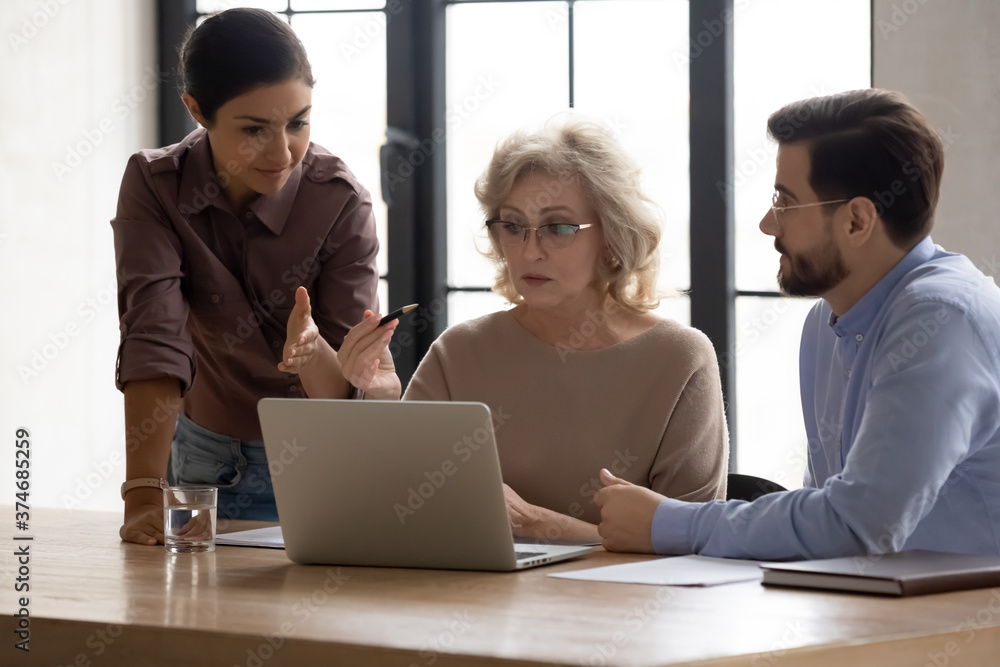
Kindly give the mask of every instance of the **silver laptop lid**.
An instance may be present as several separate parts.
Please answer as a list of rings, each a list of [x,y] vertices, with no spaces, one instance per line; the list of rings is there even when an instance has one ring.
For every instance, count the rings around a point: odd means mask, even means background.
[[[291,560],[302,563],[488,570],[514,570],[516,565],[489,407],[483,404],[463,402],[369,401],[265,398],[257,404],[287,554]]]

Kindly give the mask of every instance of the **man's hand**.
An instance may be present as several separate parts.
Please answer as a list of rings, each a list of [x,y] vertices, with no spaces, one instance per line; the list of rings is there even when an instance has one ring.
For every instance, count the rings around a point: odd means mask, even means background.
[[[598,527],[598,532],[602,538],[605,549],[612,551],[647,553],[654,553],[651,536],[653,516],[660,502],[664,497],[649,489],[635,485],[614,476],[606,469],[601,469],[599,477],[604,487],[595,494],[594,501],[601,509],[601,522]]]

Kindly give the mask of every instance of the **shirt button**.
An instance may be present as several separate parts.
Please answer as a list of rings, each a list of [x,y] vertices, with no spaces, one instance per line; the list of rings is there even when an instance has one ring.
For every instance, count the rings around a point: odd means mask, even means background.
[[[252,219],[253,215],[253,213],[249,211],[245,213],[244,217],[248,220]]]
[[[221,302],[221,298],[220,295],[216,294],[212,294],[211,297],[211,301],[213,304],[217,304]]]
[[[852,374],[852,369],[849,369],[845,371],[845,376],[848,378],[850,378]]]
[[[274,350],[279,349],[280,345],[281,346],[279,342],[277,341],[273,341],[271,345]]]
[[[322,171],[316,171],[314,174],[315,178],[322,179],[324,176],[324,172]]]
[[[855,337],[858,342],[862,342],[864,338],[863,334],[858,333]]]

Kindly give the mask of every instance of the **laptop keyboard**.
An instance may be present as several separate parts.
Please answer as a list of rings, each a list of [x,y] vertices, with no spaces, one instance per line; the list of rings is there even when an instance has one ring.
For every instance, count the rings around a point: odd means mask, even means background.
[[[515,551],[515,556],[518,561],[523,559],[546,555],[546,552],[535,552],[519,551]]]

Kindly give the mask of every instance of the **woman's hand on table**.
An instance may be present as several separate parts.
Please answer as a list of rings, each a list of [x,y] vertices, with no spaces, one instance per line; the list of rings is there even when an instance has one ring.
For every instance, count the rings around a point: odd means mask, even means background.
[[[152,546],[163,543],[163,505],[162,500],[163,492],[157,488],[134,489],[127,494],[125,499],[124,520],[119,532],[120,536],[123,541]]]
[[[527,502],[509,486],[505,482],[503,486],[508,516],[514,537],[523,538],[545,542],[562,541],[569,543],[580,543],[599,544],[601,540],[597,532],[597,526],[577,518],[557,512],[553,510]]]
[[[503,489],[507,512],[514,537],[538,537],[535,525],[539,519],[536,506],[526,502],[510,487],[504,482]]]

